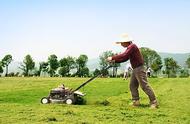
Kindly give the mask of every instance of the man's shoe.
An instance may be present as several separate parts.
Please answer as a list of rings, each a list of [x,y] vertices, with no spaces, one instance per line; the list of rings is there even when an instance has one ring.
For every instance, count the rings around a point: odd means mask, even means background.
[[[158,108],[159,104],[158,104],[157,100],[153,100],[155,101],[150,102],[150,107],[151,109],[155,109]]]
[[[133,100],[131,104],[129,104],[135,107],[141,106],[140,105],[140,101],[138,100]]]

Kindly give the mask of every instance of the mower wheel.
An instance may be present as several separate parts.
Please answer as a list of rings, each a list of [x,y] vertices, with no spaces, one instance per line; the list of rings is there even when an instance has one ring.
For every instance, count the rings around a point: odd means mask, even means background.
[[[65,101],[66,104],[70,105],[74,103],[74,100],[71,98],[67,98]]]
[[[42,105],[43,104],[47,104],[51,102],[50,101],[48,97],[43,97],[41,100]]]

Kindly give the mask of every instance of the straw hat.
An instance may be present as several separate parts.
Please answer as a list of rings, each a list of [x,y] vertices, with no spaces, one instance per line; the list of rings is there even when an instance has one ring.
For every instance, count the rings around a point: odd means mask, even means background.
[[[130,37],[129,37],[127,33],[125,33],[121,35],[120,40],[116,42],[116,44],[120,44],[126,42],[132,42],[134,40]]]

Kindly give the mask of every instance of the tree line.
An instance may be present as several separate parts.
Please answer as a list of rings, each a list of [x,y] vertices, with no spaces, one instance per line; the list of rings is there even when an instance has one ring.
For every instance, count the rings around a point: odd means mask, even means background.
[[[187,67],[182,67],[179,65],[178,64],[176,60],[175,60],[171,57],[164,58],[164,59],[163,63],[162,60],[160,56],[156,51],[149,48],[142,47],[141,50],[140,48],[142,54],[144,58],[144,62],[146,67],[148,68],[149,66],[153,71],[153,76],[157,77],[157,75],[161,73],[167,75],[168,79],[170,77],[177,77],[178,74],[180,78],[181,77],[189,77],[189,70],[188,70],[190,67],[190,54],[189,56],[185,62],[186,66]]]
[[[102,76],[108,76],[115,77],[119,74],[117,74],[118,69],[121,65],[117,63],[112,63],[112,70],[110,74],[108,70],[104,69],[111,64],[106,61],[106,57],[112,56],[118,54],[111,51],[104,51],[99,57],[99,68],[95,69],[92,74],[87,66],[88,58],[88,56],[83,54],[82,54],[77,58],[70,56],[65,57],[58,60],[58,57],[54,54],[50,55],[47,60],[39,63],[39,67],[37,69],[35,61],[33,59],[29,54],[25,56],[23,62],[20,64],[19,69],[21,69],[23,73],[21,74],[24,76],[38,76],[47,75],[51,77],[59,76],[64,77],[85,77],[92,76],[97,74],[102,73]],[[166,58],[165,57],[163,63],[160,56],[156,51],[149,48],[143,47],[141,48],[140,49],[142,54],[144,58],[144,64],[146,68],[150,67],[151,68],[153,72],[153,76],[157,77],[157,75],[161,73],[167,75],[167,77],[177,77],[178,72],[180,77],[187,77],[189,76],[189,72],[188,68],[190,68],[190,55],[186,61],[187,68],[180,67],[176,61],[172,58],[170,57]],[[15,73],[9,73],[9,66],[13,59],[12,55],[9,54],[4,56],[0,62],[0,74],[1,74],[5,71],[5,76],[18,76],[19,74],[20,73],[13,74]]]

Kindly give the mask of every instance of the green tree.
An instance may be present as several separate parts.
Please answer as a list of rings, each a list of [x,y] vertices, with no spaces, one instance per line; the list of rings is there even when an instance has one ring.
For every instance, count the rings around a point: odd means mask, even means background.
[[[151,64],[151,68],[154,72],[156,75],[156,77],[158,73],[161,69],[163,67],[161,57],[159,55],[156,60]]]
[[[44,76],[48,75],[49,66],[48,68],[49,65],[48,62],[40,62],[40,68],[39,66],[40,76]]]
[[[32,71],[34,69],[35,65],[35,63],[30,55],[26,55],[23,61],[23,63],[21,63],[21,67],[18,67],[22,70],[23,70],[25,76],[29,76],[29,71]]]
[[[186,61],[186,65],[187,65],[189,69],[190,67],[190,56],[189,56]]]
[[[80,69],[80,71],[79,75],[83,77],[88,77],[89,75],[89,69],[86,67],[84,67]]]
[[[6,71],[5,76],[9,75],[8,74],[8,68],[9,64],[13,61],[12,57],[13,56],[9,54],[5,56],[2,60],[2,66],[5,67],[6,67]]]
[[[100,74],[102,72],[98,69],[95,69],[93,73],[94,76]]]
[[[0,77],[3,72],[2,62],[0,60]]]
[[[34,71],[34,75],[36,76],[40,76],[41,74],[41,72],[48,72],[48,63],[46,62],[40,62],[39,64],[39,68],[35,68]]]
[[[81,68],[86,66],[88,59],[87,55],[81,55],[77,58],[76,63],[77,65],[78,63],[78,68]]]
[[[1,65],[0,68],[0,74],[3,73],[3,69]]]
[[[63,78],[65,76],[69,73],[68,62],[67,58],[64,58],[60,60],[59,63],[60,64],[60,68],[58,72]]]
[[[83,76],[87,75],[86,74],[87,69],[88,70],[86,66],[88,59],[87,55],[81,55],[76,59],[76,63],[77,69],[76,75],[80,77]]]
[[[179,77],[184,78],[189,77],[189,73],[188,69],[182,69],[181,68]]]
[[[160,55],[155,51],[149,48],[143,47],[141,49],[140,47],[141,55],[142,53],[144,59],[144,63],[147,68],[150,67],[151,67],[151,68],[155,73],[157,76],[157,72],[160,71],[163,65],[162,66],[162,61]]]
[[[110,65],[110,63],[108,63],[106,59],[109,57],[113,56],[114,55],[112,51],[106,51],[102,53],[99,57],[100,61],[99,60],[100,68],[101,72],[103,76],[107,76],[109,74],[108,70],[105,70],[106,67]]]
[[[59,66],[59,61],[58,63],[57,57],[54,53],[52,56],[51,54],[48,58],[49,69],[48,72],[52,78],[53,75],[54,76],[56,71]]]
[[[62,77],[67,76],[69,75],[67,75],[69,71],[67,67],[65,66],[62,67],[61,66],[58,72]]]
[[[48,72],[48,64],[49,66],[48,62],[41,62],[40,65],[41,71],[46,72]]]
[[[114,78],[117,74],[117,70],[119,66],[120,68],[120,64],[118,63],[111,63],[107,62],[106,58],[107,59],[109,57],[114,55],[115,54],[111,51],[106,51],[104,52],[99,56],[100,62],[99,62],[102,75],[105,76],[107,76],[109,74],[108,70],[105,70],[105,68],[111,65],[113,68],[112,73],[112,75]]]
[[[176,77],[176,74],[178,70],[180,67],[177,63],[173,58],[164,58],[165,69],[165,73],[168,75],[168,79],[170,77]]]
[[[70,56],[66,57],[62,59],[59,61],[60,67],[63,67],[61,68],[60,68],[59,72],[61,72],[59,74],[63,76],[63,75],[66,76],[70,75],[69,72],[70,74],[70,70],[75,68],[76,64],[75,59],[73,57]]]

